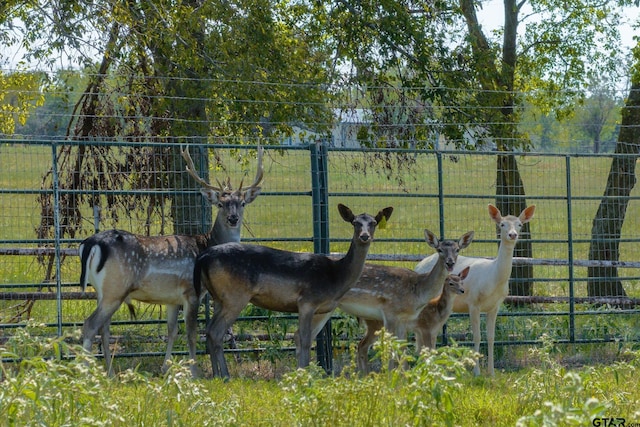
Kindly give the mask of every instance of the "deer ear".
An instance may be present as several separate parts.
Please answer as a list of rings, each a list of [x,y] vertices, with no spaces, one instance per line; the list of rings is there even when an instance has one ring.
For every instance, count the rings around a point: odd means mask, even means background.
[[[394,209],[393,207],[387,207],[379,211],[375,218],[378,223],[380,223],[384,217],[387,221],[389,219]]]
[[[200,191],[203,196],[214,206],[218,204],[219,200],[219,194],[218,192],[208,188],[201,188]]]
[[[535,209],[535,205],[532,205],[523,210],[519,217],[522,223],[526,223],[530,221],[533,218]]]
[[[497,223],[499,224],[502,220],[502,216],[500,210],[492,204],[488,205],[489,214],[492,220]]]
[[[350,208],[342,204],[338,204],[338,209],[343,219],[347,222],[352,222],[355,218]]]
[[[430,231],[431,230],[425,229],[424,231],[425,239],[428,244],[435,249],[437,249],[439,245],[439,241],[435,234]]]
[[[460,238],[459,244],[458,242],[460,249],[461,249],[465,248],[470,245],[474,237],[474,231],[470,231],[466,233]]]
[[[466,279],[467,276],[469,272],[470,268],[470,266],[467,266],[458,274],[459,276],[462,280]]]

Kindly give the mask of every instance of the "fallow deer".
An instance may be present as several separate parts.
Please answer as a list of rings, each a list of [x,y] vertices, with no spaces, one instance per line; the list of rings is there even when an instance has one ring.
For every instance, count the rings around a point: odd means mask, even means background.
[[[429,301],[441,293],[448,272],[452,271],[457,260],[459,252],[471,243],[474,235],[473,231],[467,232],[458,240],[439,240],[431,231],[424,229],[426,243],[437,251],[434,255],[439,260],[430,273],[420,274],[406,268],[373,264],[366,264],[358,281],[338,302],[338,307],[343,311],[359,318],[366,323],[366,332],[358,347],[357,364],[360,371],[364,373],[368,372],[368,350],[377,338],[375,333],[383,326],[398,338],[405,339],[407,330],[412,330],[420,312]],[[314,316],[312,330],[319,330],[318,325],[324,325],[331,313]]]
[[[480,313],[486,313],[486,333],[488,349],[488,373],[494,376],[494,354],[495,328],[498,311],[500,306],[508,294],[509,289],[508,284],[512,269],[513,254],[522,226],[533,218],[535,205],[529,206],[522,211],[519,216],[508,215],[503,217],[499,209],[489,203],[488,208],[491,219],[499,226],[500,234],[500,244],[497,257],[494,259],[459,257],[454,273],[458,272],[468,266],[472,267],[464,282],[465,293],[455,297],[453,311],[457,313],[469,313],[473,336],[475,352],[479,352],[481,339],[480,324]],[[422,260],[414,269],[418,272],[429,272],[437,259],[431,256]],[[475,376],[480,374],[479,361],[474,368]]]
[[[248,303],[270,310],[297,313],[299,318],[299,328],[295,335],[298,367],[307,367],[310,362],[310,351],[312,339],[323,325],[317,325],[318,331],[311,331],[312,317],[317,313],[331,313],[337,305],[339,299],[359,279],[377,224],[390,218],[393,207],[383,209],[374,217],[365,213],[355,216],[348,207],[339,204],[338,209],[343,219],[353,225],[354,233],[348,252],[343,258],[335,259],[321,254],[292,252],[256,245],[229,243],[209,248],[197,257],[194,273],[194,286],[198,295],[203,289],[208,291],[213,301],[214,313],[207,327],[207,348],[210,354],[214,376],[230,377],[223,351],[223,338],[225,333]]]
[[[167,348],[162,370],[167,368],[178,331],[177,325],[179,308],[183,306],[193,376],[197,374],[195,363],[197,335],[197,313],[200,300],[193,287],[193,269],[197,255],[208,247],[223,243],[240,241],[240,234],[245,205],[253,202],[260,193],[263,176],[262,156],[264,150],[259,146],[257,172],[253,184],[244,189],[241,182],[238,190],[233,190],[228,177],[224,186],[219,181],[217,186],[212,185],[196,174],[194,165],[188,150],[180,149],[186,164],[186,171],[202,186],[201,193],[212,205],[218,208],[216,219],[208,234],[146,236],[133,234],[122,230],[109,230],[98,233],[84,240],[79,247],[82,267],[80,283],[84,291],[89,283],[96,289],[98,305],[96,309],[84,322],[82,333],[83,347],[90,352],[93,340],[100,329],[102,338],[102,349],[108,372],[112,375],[112,363],[109,342],[111,317],[124,301],[134,317],[134,312],[131,300],[154,304],[167,304],[167,323],[168,327]]]
[[[419,351],[426,346],[432,349],[436,349],[436,342],[439,332],[443,327],[452,313],[454,301],[456,296],[464,293],[463,283],[471,267],[467,266],[458,274],[449,274],[445,280],[442,292],[439,296],[431,300],[420,313],[415,326],[414,331],[416,342],[416,349]]]

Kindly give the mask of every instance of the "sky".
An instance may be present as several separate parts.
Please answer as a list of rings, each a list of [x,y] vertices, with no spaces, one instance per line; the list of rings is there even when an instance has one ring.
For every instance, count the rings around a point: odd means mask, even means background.
[[[479,20],[486,31],[488,31],[502,26],[504,22],[503,0],[486,0],[482,9],[478,11]],[[633,36],[640,33],[633,30],[633,24],[640,20],[640,7],[630,7],[625,10],[626,17],[620,24],[621,37],[622,45],[626,48],[630,48],[636,45]]]

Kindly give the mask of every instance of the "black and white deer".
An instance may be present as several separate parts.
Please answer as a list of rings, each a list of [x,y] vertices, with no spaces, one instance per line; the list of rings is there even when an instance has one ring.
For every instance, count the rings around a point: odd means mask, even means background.
[[[390,219],[393,208],[388,207],[379,211],[375,217],[365,213],[355,216],[347,206],[339,204],[338,209],[344,221],[351,223],[354,229],[353,237],[347,254],[338,260],[321,254],[291,252],[257,245],[230,243],[209,248],[197,257],[194,273],[194,285],[198,294],[207,289],[213,300],[214,314],[207,327],[207,348],[210,354],[214,376],[229,377],[229,372],[224,358],[223,347],[224,334],[248,303],[270,310],[297,313],[299,318],[299,328],[295,335],[298,367],[307,367],[310,362],[310,350],[312,338],[317,332],[311,330],[313,316],[319,313],[329,313],[335,309],[339,300],[360,277],[376,227],[381,221]]]
[[[111,318],[123,302],[127,304],[133,317],[134,313],[132,300],[153,304],[163,304],[167,306],[168,338],[163,370],[167,368],[178,331],[177,327],[179,308],[183,307],[188,340],[189,355],[192,361],[191,372],[196,377],[197,371],[195,363],[197,335],[197,313],[200,299],[193,287],[193,269],[197,255],[207,248],[223,243],[240,241],[242,221],[245,205],[254,201],[260,193],[263,176],[262,156],[264,150],[259,146],[257,172],[253,183],[244,189],[241,182],[237,190],[233,190],[228,177],[224,185],[217,181],[217,186],[211,185],[197,174],[188,150],[182,149],[181,153],[186,162],[186,171],[202,186],[201,193],[218,211],[214,224],[208,233],[196,235],[172,235],[146,236],[134,234],[121,230],[109,230],[98,233],[84,240],[79,248],[82,266],[80,283],[84,290],[89,283],[96,289],[98,304],[97,308],[84,322],[82,332],[83,347],[90,352],[96,332],[101,331],[102,349],[108,372],[112,375],[112,362],[109,344]]]

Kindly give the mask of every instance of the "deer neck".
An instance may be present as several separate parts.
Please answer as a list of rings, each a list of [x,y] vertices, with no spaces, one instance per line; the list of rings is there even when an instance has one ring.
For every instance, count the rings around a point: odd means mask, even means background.
[[[351,288],[358,280],[363,270],[370,245],[370,241],[365,244],[358,242],[354,242],[353,239],[347,253],[345,256],[336,262],[337,268],[339,275],[342,279],[342,284],[345,290]]]
[[[454,300],[454,295],[448,289],[449,284],[445,282],[441,295],[437,299],[436,305],[439,313],[443,313],[450,312],[453,306]]]
[[[511,274],[512,268],[513,257],[516,241],[509,241],[502,239],[499,247],[498,254],[494,262],[495,262],[498,279],[498,282],[503,282],[507,280]]]
[[[429,301],[436,297],[442,293],[443,285],[448,273],[445,267],[444,259],[439,258],[430,272],[420,275],[420,279],[418,291],[417,299],[421,301]]]

